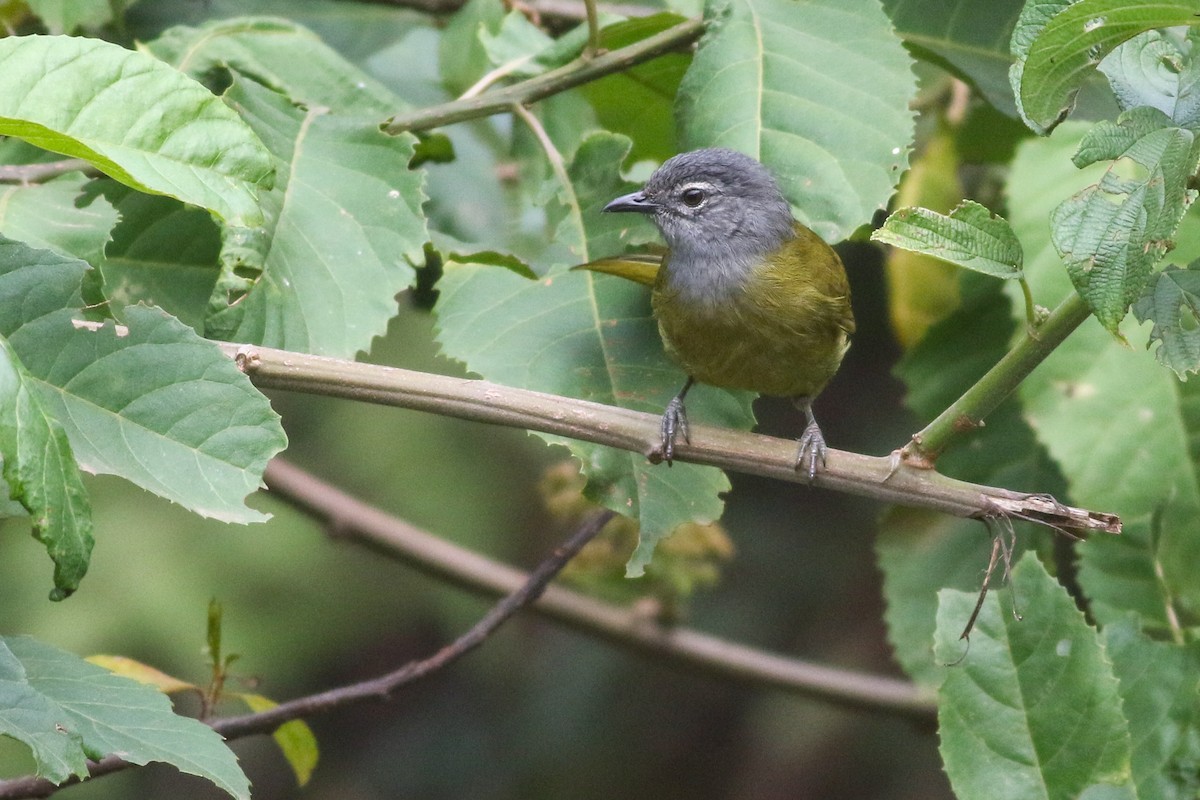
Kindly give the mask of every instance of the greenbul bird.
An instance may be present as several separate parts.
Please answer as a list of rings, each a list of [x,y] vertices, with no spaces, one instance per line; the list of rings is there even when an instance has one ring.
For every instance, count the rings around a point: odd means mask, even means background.
[[[652,285],[652,307],[666,351],[687,371],[687,381],[662,415],[662,458],[671,463],[677,436],[689,439],[684,399],[694,382],[793,398],[806,415],[807,425],[800,439],[796,467],[814,479],[818,463],[825,465],[827,446],[812,411],[812,402],[838,370],[855,328],[846,273],[838,254],[811,230],[794,220],[790,208],[771,173],[755,159],[729,149],[702,149],[677,155],[661,165],[640,191],[618,197],[604,207],[606,212],[637,212],[651,217],[669,248],[657,268],[645,260],[609,259],[586,266]]]

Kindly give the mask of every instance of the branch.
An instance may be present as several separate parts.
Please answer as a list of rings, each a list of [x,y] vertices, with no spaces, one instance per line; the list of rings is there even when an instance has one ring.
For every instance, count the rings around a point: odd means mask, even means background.
[[[929,467],[956,436],[979,427],[984,419],[1072,332],[1090,316],[1090,310],[1078,293],[1073,291],[1036,330],[1026,332],[1023,338],[998,362],[957,400],[921,431],[912,437],[912,441],[903,448],[901,456],[906,462]]]
[[[580,22],[585,20],[587,15],[585,4],[576,0],[521,0],[520,7],[536,14],[540,17],[571,22]],[[464,4],[464,0],[365,0],[372,3],[389,5],[420,11],[436,15],[447,15],[459,11]],[[646,16],[658,12],[654,8],[642,5],[610,3],[605,3],[600,9],[604,12],[629,18]]]
[[[210,725],[227,739],[271,731],[283,723],[370,699],[386,699],[398,689],[449,666],[475,648],[518,611],[536,600],[565,565],[615,516],[615,512],[605,510],[591,516],[572,536],[518,583],[472,627],[453,642],[427,658],[411,662],[392,672],[379,677],[286,702],[262,712],[212,721]],[[58,785],[34,776],[0,782],[0,798],[47,797],[77,780]],[[93,778],[135,765],[116,756],[110,756],[89,765],[89,776]]]
[[[696,19],[683,22],[657,34],[622,48],[587,58],[579,58],[566,65],[510,86],[480,95],[396,115],[385,123],[384,132],[394,135],[406,131],[419,131],[508,111],[516,104],[525,105],[652,59],[695,42],[704,31],[703,20]]]
[[[530,609],[579,631],[652,656],[720,677],[858,708],[891,713],[928,720],[935,708],[931,697],[912,684],[901,680],[826,667],[761,651],[681,627],[666,626],[628,608],[600,601],[559,586],[551,586]],[[522,573],[405,523],[278,458],[269,465],[264,477],[271,493],[327,524],[337,535],[371,548],[443,580],[472,591],[501,596],[525,580]]]
[[[73,158],[51,162],[35,163],[30,164],[0,165],[0,183],[17,183],[24,184],[41,182],[74,171],[95,171],[91,164],[85,160]]]
[[[543,594],[549,583],[576,554],[615,516],[615,512],[605,510],[592,516],[563,544],[526,576],[476,624],[453,642],[427,658],[409,663],[397,670],[377,678],[281,703],[267,711],[213,721],[212,727],[227,738],[237,738],[249,734],[269,731],[288,721],[309,716],[368,699],[385,700],[398,689],[447,666],[478,646],[503,623]]]
[[[305,392],[432,412],[443,415],[549,433],[645,454],[652,461],[661,460],[658,416],[616,407],[485,382],[282,351],[258,346],[222,343],[222,348],[258,387]],[[929,470],[907,466],[894,457],[874,457],[830,449],[825,467],[816,474],[815,485],[896,504],[929,509],[960,517],[982,519],[1010,516],[1083,532],[1120,533],[1121,522],[1115,515],[1064,506],[1052,498],[963,482]],[[795,483],[807,483],[807,477],[794,470],[795,442],[747,432],[692,425],[689,441],[676,444],[677,459]]]
[[[331,532],[469,590],[506,597],[464,635],[427,659],[411,663],[381,678],[290,701],[267,711],[210,721],[211,726],[228,740],[269,732],[284,722],[362,700],[386,697],[389,693],[444,666],[472,649],[514,612],[525,607],[579,631],[679,666],[718,677],[871,711],[890,713],[924,722],[930,721],[937,710],[932,695],[903,680],[818,665],[761,651],[684,628],[665,626],[632,610],[603,602],[548,583],[612,516],[610,511],[595,516],[529,575],[438,538],[353,497],[278,458],[267,467],[265,478],[271,493],[325,523]],[[58,786],[36,775],[0,781],[0,800],[49,796],[77,780]],[[91,779],[134,766],[115,755],[88,764]]]

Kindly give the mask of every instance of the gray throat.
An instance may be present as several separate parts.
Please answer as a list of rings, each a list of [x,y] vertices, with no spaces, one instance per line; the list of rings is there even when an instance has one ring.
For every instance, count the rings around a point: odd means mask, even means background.
[[[681,246],[677,244],[671,247],[667,275],[667,286],[688,302],[710,307],[728,304],[731,298],[742,292],[756,265],[761,263],[765,251],[761,248],[737,248],[726,242],[707,242],[699,246]]]

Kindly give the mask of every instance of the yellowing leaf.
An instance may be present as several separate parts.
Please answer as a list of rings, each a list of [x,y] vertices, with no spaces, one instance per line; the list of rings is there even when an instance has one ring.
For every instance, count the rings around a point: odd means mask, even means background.
[[[125,656],[99,654],[87,657],[86,661],[106,669],[115,674],[132,679],[140,683],[152,686],[167,694],[197,689],[195,685],[174,677],[143,663]]]
[[[309,781],[318,761],[319,753],[316,739],[310,727],[303,720],[297,719],[282,724],[273,733],[273,737],[292,769],[300,786],[304,786]],[[240,693],[235,696],[242,699],[253,712],[263,712],[275,707],[279,704],[261,695],[249,693]]]

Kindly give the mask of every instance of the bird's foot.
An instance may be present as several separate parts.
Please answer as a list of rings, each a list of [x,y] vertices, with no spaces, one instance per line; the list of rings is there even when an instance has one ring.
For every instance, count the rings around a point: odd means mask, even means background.
[[[690,442],[687,417],[683,400],[681,396],[677,396],[669,402],[662,417],[660,429],[661,433],[661,452],[664,461],[670,466],[673,460],[676,437],[681,435],[684,442]]]
[[[826,466],[827,447],[823,435],[815,421],[810,421],[799,440],[799,447],[795,464],[795,470],[807,474],[809,484],[814,481],[817,470],[817,463],[820,462],[822,468]]]

